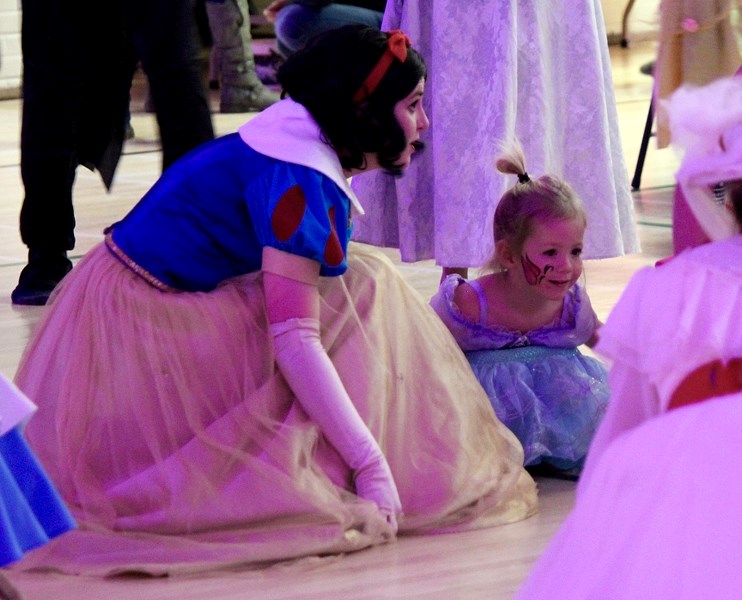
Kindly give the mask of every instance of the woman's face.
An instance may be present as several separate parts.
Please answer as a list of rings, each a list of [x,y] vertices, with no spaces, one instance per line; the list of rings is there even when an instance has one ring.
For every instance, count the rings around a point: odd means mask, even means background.
[[[394,115],[403,130],[407,144],[395,165],[405,168],[410,164],[411,157],[415,150],[414,143],[420,139],[420,135],[423,131],[427,130],[430,124],[422,104],[422,98],[424,91],[425,80],[421,79],[412,92],[406,97],[395,104],[394,109]]]

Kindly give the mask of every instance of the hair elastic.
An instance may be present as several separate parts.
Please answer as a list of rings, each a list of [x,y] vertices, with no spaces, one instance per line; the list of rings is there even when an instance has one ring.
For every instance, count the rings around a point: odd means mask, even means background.
[[[518,174],[518,182],[522,184],[530,182],[531,180],[527,172],[523,172],[523,173]]]
[[[400,30],[387,31],[387,47],[382,55],[361,86],[354,95],[352,100],[354,104],[358,104],[364,101],[374,92],[394,61],[396,59],[403,63],[407,60],[407,49],[412,44],[406,34]]]

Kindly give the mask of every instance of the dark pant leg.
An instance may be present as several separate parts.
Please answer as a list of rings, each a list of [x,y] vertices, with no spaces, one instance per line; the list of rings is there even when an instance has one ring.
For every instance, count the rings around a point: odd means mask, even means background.
[[[72,201],[72,190],[77,162],[75,150],[75,134],[81,90],[80,67],[77,63],[77,46],[75,42],[78,24],[74,22],[76,14],[61,1],[38,2],[34,0],[22,0],[23,101],[21,139],[21,173],[25,191],[20,220],[20,229],[23,242],[31,248],[54,250],[68,250],[74,247],[74,230],[75,222]]]
[[[163,170],[190,150],[214,137],[211,116],[201,71],[200,54],[200,44],[195,13],[195,0],[182,0],[176,3],[165,0],[132,0],[130,6],[130,16],[136,49],[148,79],[158,123],[163,151]]]

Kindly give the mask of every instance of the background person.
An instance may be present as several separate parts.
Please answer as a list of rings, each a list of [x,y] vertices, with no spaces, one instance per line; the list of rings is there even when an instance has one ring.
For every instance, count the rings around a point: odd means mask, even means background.
[[[401,33],[348,25],[325,34],[285,63],[278,75],[288,97],[248,121],[239,131],[205,144],[169,168],[145,196],[70,273],[54,296],[24,355],[15,380],[40,406],[27,435],[81,525],[72,537],[25,562],[79,572],[109,572],[132,567],[150,572],[194,570],[216,565],[266,562],[312,554],[351,551],[392,540],[398,530],[420,532],[486,526],[524,518],[535,510],[535,485],[522,467],[522,449],[496,418],[457,346],[434,314],[380,253],[349,249],[350,212],[362,210],[346,178],[365,169],[406,170],[428,121],[421,104],[426,74],[423,62]]]

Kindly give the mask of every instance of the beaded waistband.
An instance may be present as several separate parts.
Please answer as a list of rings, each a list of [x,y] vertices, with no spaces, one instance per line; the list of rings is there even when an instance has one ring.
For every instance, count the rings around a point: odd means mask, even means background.
[[[132,260],[115,242],[112,238],[112,229],[105,230],[105,244],[108,249],[119,261],[152,286],[162,291],[171,292],[178,292],[181,291],[163,282],[155,276]]]

